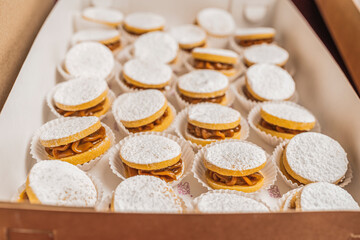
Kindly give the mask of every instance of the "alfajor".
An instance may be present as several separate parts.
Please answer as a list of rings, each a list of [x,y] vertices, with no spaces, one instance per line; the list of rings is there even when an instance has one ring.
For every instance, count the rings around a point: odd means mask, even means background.
[[[261,44],[266,43],[271,44],[274,40],[275,34],[276,32],[274,28],[268,27],[259,27],[255,28],[240,28],[236,29],[234,35],[236,43],[242,47],[249,47],[249,46]]]
[[[265,167],[267,159],[265,151],[260,146],[238,140],[236,141],[224,141],[205,147],[204,151],[203,163],[206,169],[206,179],[208,184],[215,189],[227,189],[245,192],[254,192],[260,189],[263,185],[264,181],[264,175],[259,171]]]
[[[106,79],[110,76],[113,71],[115,64],[114,56],[110,50],[102,44],[95,42],[84,42],[76,45],[71,48],[67,53],[65,57],[64,63],[64,67],[65,71],[73,77],[96,77]]]
[[[86,163],[98,157],[107,151],[111,145],[109,134],[98,118],[94,116],[88,117],[72,117],[52,120],[44,125],[39,129],[40,133],[39,138],[40,144],[44,147],[49,159],[55,159],[67,162],[76,165]]]
[[[337,141],[323,134],[311,132],[302,133],[295,136],[288,142],[282,154],[280,161],[280,171],[291,181],[302,184],[308,184],[314,182],[327,182],[336,184],[343,180],[348,169],[348,160],[345,151]]]
[[[73,45],[83,42],[94,41],[94,42],[98,42],[104,45],[110,49],[112,52],[121,48],[121,42],[120,35],[119,31],[111,29],[85,29],[87,30],[82,30],[75,33],[73,36],[71,41]]]
[[[260,45],[256,45],[246,48],[244,51],[244,61],[246,65],[248,67],[254,64],[259,63],[265,63],[277,65],[281,67],[285,66],[289,58],[289,53],[284,49],[274,44],[258,44]]]
[[[248,69],[245,76],[246,83],[242,90],[247,98],[253,101],[277,101],[288,100],[294,96],[295,92],[295,83],[293,79],[289,73],[283,69],[277,66],[270,64],[255,64]]]
[[[123,13],[117,10],[113,9],[96,7],[88,7],[82,11],[82,18],[88,21],[93,22],[100,24],[105,25],[109,27],[115,28],[119,27],[122,22],[124,17]]]
[[[171,187],[163,181],[158,178],[151,176],[134,176],[123,181],[118,185],[113,194],[110,206],[111,211],[118,212],[136,212],[159,213],[179,213],[183,212],[183,202]]]
[[[120,148],[119,154],[126,171],[127,177],[130,177],[138,175],[150,175],[161,179],[167,182],[171,182],[179,179],[184,174],[184,163],[181,158],[181,146],[175,141],[163,136],[149,134],[147,135],[137,135],[126,138]]]
[[[182,25],[175,27],[171,28],[169,32],[172,37],[179,43],[179,47],[183,50],[189,52],[198,47],[205,47],[206,45],[206,32],[201,28],[195,25],[189,24],[184,24],[186,25]]]
[[[285,139],[290,139],[296,135],[303,132],[307,132],[314,128],[316,121],[315,116],[306,109],[296,104],[290,104],[286,102],[269,102],[262,105],[260,110],[260,114],[261,118],[257,126],[260,130],[273,136],[279,137]]]
[[[302,189],[302,187],[300,187],[295,189],[288,191],[290,192],[285,193],[279,201],[280,209],[278,210],[283,211],[288,211],[295,210],[296,208],[296,199]]]
[[[231,139],[239,139],[241,136],[240,132],[241,128],[240,121],[241,121],[241,117],[240,113],[236,110],[229,107],[223,106],[218,104],[210,103],[203,103],[194,105],[189,108],[187,119],[187,128],[185,132],[185,138],[190,141],[197,144],[204,146],[210,143],[218,140]]]
[[[146,131],[162,131],[168,128],[174,119],[174,114],[172,108],[168,104],[167,100],[162,92],[158,90],[142,90],[144,91],[139,91],[121,94],[115,101],[112,108],[114,116],[118,123],[121,123],[128,131],[132,133]]]
[[[156,31],[157,32],[152,32],[144,34],[137,39],[136,40],[133,46],[135,59],[136,58],[147,61],[158,62],[162,63],[171,64],[176,62],[179,48],[178,44],[174,38],[167,33]]]
[[[93,207],[96,205],[98,197],[98,190],[91,179],[86,174],[86,173],[71,164],[62,161],[52,160],[37,162],[32,168],[29,173],[26,182],[25,190],[21,194],[18,200],[19,202],[28,201],[32,204],[38,204],[62,206],[83,207]]]
[[[222,9],[218,8],[205,8],[198,13],[196,17],[196,23],[205,30],[208,34],[213,36],[216,37],[227,37],[231,35],[235,29],[235,22],[231,14],[228,12]]]
[[[79,77],[63,83],[58,84],[55,88],[52,99],[56,111],[60,114],[65,117],[73,117],[94,116],[99,117],[107,113],[109,109],[111,104],[108,95],[109,89],[106,81],[101,79],[96,78],[84,77]]]
[[[165,19],[161,16],[157,14],[149,12],[137,12],[129,14],[125,17],[123,25],[123,29],[127,32],[133,35],[139,35],[150,32],[163,30],[165,26]]]
[[[196,70],[183,75],[178,79],[177,87],[177,91],[183,101],[192,104],[203,102],[209,102],[218,103],[223,105],[227,105],[227,91],[229,86],[229,82],[228,78],[224,75],[214,70]]]
[[[130,88],[135,89],[152,89],[165,90],[170,87],[171,82],[173,74],[171,67],[166,64],[156,62],[144,61],[137,59],[132,59],[124,64],[122,74],[124,84]]]
[[[235,66],[237,63],[239,57],[237,53],[231,50],[214,48],[195,48],[192,52],[192,57],[194,61],[193,64],[194,68],[199,69],[206,69],[215,70],[220,72],[227,76],[233,76],[236,72]]]

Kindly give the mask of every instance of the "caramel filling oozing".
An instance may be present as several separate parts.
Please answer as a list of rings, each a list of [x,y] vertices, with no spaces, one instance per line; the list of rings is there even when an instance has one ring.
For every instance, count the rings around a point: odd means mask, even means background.
[[[201,47],[199,48],[204,47],[206,46],[206,42],[205,42],[200,45],[190,48],[180,48],[183,50],[190,53],[190,51],[191,53],[193,49],[196,48]]]
[[[104,45],[110,49],[112,51],[113,51],[121,46],[121,42],[120,39],[114,42],[110,42],[105,44]]]
[[[176,180],[178,174],[182,172],[183,164],[181,158],[178,162],[173,165],[169,166],[165,168],[154,170],[142,170],[130,167],[124,163],[122,164],[124,165],[129,177],[135,176],[138,175],[149,175],[157,177],[167,182],[170,182]]]
[[[217,62],[213,62],[202,60],[195,59],[194,62],[194,67],[197,69],[203,69],[220,70],[229,70],[234,68],[234,65],[232,64],[223,63]]]
[[[55,105],[55,109],[57,112],[65,117],[69,117],[70,116],[75,117],[73,116],[79,117],[88,116],[92,116],[96,113],[101,111],[104,109],[104,105],[106,100],[106,97],[103,101],[96,105],[90,108],[82,110],[76,111],[69,111],[61,109],[56,106]]]
[[[190,134],[198,138],[207,139],[224,139],[227,137],[233,137],[235,133],[240,131],[241,130],[241,126],[239,125],[234,128],[230,129],[222,130],[213,130],[207,129],[192,125],[193,124],[188,123],[187,129]]]
[[[254,45],[266,43],[268,43],[268,44],[272,43],[274,39],[272,38],[264,38],[262,39],[256,39],[242,40],[238,39],[236,40],[237,44],[243,47],[248,47]]]
[[[124,77],[122,82],[128,87],[132,89],[137,89],[141,90],[148,89],[157,89],[161,91],[165,91],[165,87],[159,88],[149,88],[151,87],[147,88],[138,86],[132,84],[128,82],[127,82],[125,78]]]
[[[218,183],[222,183],[228,186],[252,186],[257,184],[260,180],[264,178],[262,174],[259,172],[254,173],[246,176],[225,176],[207,169],[206,173],[208,177],[209,177],[213,180]]]
[[[127,128],[129,132],[134,133],[143,131],[147,131],[151,130],[156,126],[161,124],[168,115],[168,107],[165,111],[164,114],[154,121],[150,123],[139,127],[131,128]]]
[[[93,148],[99,144],[104,140],[106,136],[106,131],[105,129],[102,125],[101,128],[95,132],[77,141],[68,144],[55,147],[45,147],[45,151],[49,154],[48,155],[56,159],[59,159],[68,157],[83,153]]]
[[[293,135],[299,134],[304,132],[308,132],[305,130],[295,130],[282,127],[269,123],[262,118],[261,119],[259,124],[263,127],[267,129],[282,133],[295,134]]]
[[[222,94],[224,95],[208,98],[194,98],[186,96],[182,94],[180,94],[180,97],[185,101],[192,104],[195,104],[203,102],[220,103],[222,102],[225,96],[225,94]]]

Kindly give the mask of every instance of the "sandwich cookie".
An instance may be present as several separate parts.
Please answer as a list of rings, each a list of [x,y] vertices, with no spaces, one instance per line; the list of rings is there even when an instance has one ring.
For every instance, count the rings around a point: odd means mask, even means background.
[[[274,40],[275,34],[276,32],[274,28],[268,27],[259,27],[257,28],[240,28],[235,30],[234,37],[237,44],[242,47],[249,47],[253,45],[256,45],[265,43],[269,44],[273,42]]]
[[[180,48],[185,51],[190,52],[195,48],[200,47],[206,47],[206,32],[201,28],[195,25],[189,24],[185,24],[187,25],[181,25],[170,29],[169,33],[179,44]]]
[[[274,44],[258,44],[260,45],[256,45],[246,48],[244,51],[244,61],[246,65],[248,67],[254,64],[259,63],[264,63],[273,64],[282,67],[284,67],[287,62],[289,58],[289,53],[284,49]]]
[[[105,25],[109,27],[116,28],[121,24],[124,18],[124,14],[119,11],[114,9],[95,7],[91,7],[84,9],[82,13],[82,18],[88,21],[97,23],[103,25]]]
[[[295,204],[297,196],[298,196],[302,189],[302,187],[300,187],[289,191],[282,196],[278,201],[277,211],[291,211],[296,209],[296,204]]]
[[[228,12],[222,9],[216,8],[205,8],[198,13],[196,19],[196,23],[201,27],[210,35],[216,37],[226,37],[230,36],[233,32],[235,28],[235,23],[233,18],[231,14]]]
[[[71,41],[73,45],[84,42],[91,41],[97,42],[102,44],[109,48],[112,52],[121,48],[121,44],[120,35],[119,31],[110,29],[86,29],[88,30],[84,30],[76,32],[73,36]]]
[[[163,30],[165,26],[165,19],[161,16],[157,14],[149,12],[138,12],[127,15],[126,17],[125,17],[123,25],[123,29],[128,33],[132,35],[139,35],[150,32]]]
[[[135,176],[125,180],[119,184],[113,194],[110,209],[115,212],[133,212],[162,213],[179,213],[183,212],[183,203],[180,198],[170,186],[160,179],[152,176]]]
[[[119,96],[115,101],[112,108],[113,114],[118,124],[130,133],[133,133],[147,131],[163,131],[168,128],[173,121],[174,117],[175,111],[169,103],[162,92],[158,90],[154,90],[146,90],[126,93]]]

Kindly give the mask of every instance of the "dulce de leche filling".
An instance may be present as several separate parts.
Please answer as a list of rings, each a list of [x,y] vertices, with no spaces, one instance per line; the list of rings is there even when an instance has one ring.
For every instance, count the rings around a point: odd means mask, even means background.
[[[129,166],[124,163],[123,164],[126,170],[129,177],[135,176],[138,175],[149,175],[157,177],[167,182],[169,182],[173,181],[177,179],[177,175],[182,172],[183,164],[181,158],[178,162],[172,165],[165,168],[154,170],[144,170],[133,168]]]
[[[104,109],[104,105],[106,100],[106,97],[103,101],[96,105],[90,108],[82,110],[76,111],[69,111],[61,109],[56,106],[55,105],[55,109],[57,112],[65,117],[74,116],[79,117],[88,116],[92,116],[96,113],[101,111]]]
[[[202,60],[195,59],[194,62],[194,67],[197,69],[203,69],[220,70],[229,70],[234,68],[234,65],[232,64],[222,63],[218,62],[214,62]]]
[[[147,131],[151,130],[156,126],[161,124],[168,115],[168,107],[165,111],[164,114],[154,121],[150,123],[139,127],[131,128],[127,128],[128,131],[134,133],[143,131]]]
[[[293,135],[299,134],[304,132],[308,132],[305,130],[298,130],[290,129],[282,127],[275,125],[272,124],[266,121],[262,118],[261,119],[259,123],[261,126],[267,129],[282,133],[295,134]]]
[[[101,128],[95,132],[77,141],[68,144],[55,147],[45,147],[45,151],[46,151],[48,155],[56,159],[59,159],[68,157],[83,153],[93,148],[99,144],[104,140],[106,136],[106,131],[105,129],[102,125]]]
[[[157,89],[161,91],[164,91],[165,89],[165,87],[159,88],[149,88],[151,87],[147,88],[134,85],[131,83],[127,82],[125,78],[124,77],[122,82],[128,87],[132,89],[137,89],[141,90],[148,89]]]
[[[233,137],[235,133],[240,131],[241,130],[241,126],[239,125],[234,128],[230,129],[222,130],[214,130],[203,128],[197,126],[191,125],[193,124],[188,123],[187,129],[190,134],[198,138],[207,139],[224,139],[227,137]]]
[[[245,85],[244,85],[242,89],[243,92],[247,98],[253,101],[257,102],[261,102],[261,101],[255,98],[249,91]]]
[[[248,39],[246,40],[236,39],[237,44],[243,47],[248,47],[254,45],[260,44],[267,43],[269,44],[273,42],[274,39],[271,37],[272,38],[255,39]]]
[[[113,42],[105,43],[104,45],[110,49],[112,51],[113,51],[121,46],[121,41],[119,40],[121,39],[117,40]]]
[[[264,178],[262,174],[259,172],[254,173],[246,176],[225,176],[207,169],[206,173],[208,177],[218,183],[222,183],[228,186],[236,186],[234,185],[241,186],[252,186],[257,184],[260,180]]]
[[[224,95],[208,98],[194,98],[186,96],[182,94],[180,94],[180,97],[185,101],[192,104],[195,104],[203,102],[220,103],[222,102],[225,96],[225,94],[222,94]]]

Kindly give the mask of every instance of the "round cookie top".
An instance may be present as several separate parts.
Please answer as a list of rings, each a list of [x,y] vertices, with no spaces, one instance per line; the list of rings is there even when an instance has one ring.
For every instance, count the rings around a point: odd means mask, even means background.
[[[128,162],[144,165],[149,164],[157,163],[173,159],[181,155],[181,149],[180,145],[176,142],[168,138],[163,136],[153,135],[136,135],[138,136],[129,137],[120,148],[120,156]]]
[[[216,8],[206,8],[202,10],[197,14],[197,23],[209,33],[209,34],[217,36],[227,36],[233,33],[233,32],[235,28],[235,23],[233,18],[231,14],[228,12],[222,9]]]
[[[174,213],[182,211],[181,203],[179,199],[170,186],[166,184],[166,182],[158,178],[151,176],[142,175],[138,175],[127,179],[121,182],[117,187],[114,193],[114,197],[113,202],[114,211],[123,212],[152,212],[150,213],[159,212],[170,212]]]
[[[250,170],[259,167],[265,163],[267,159],[265,151],[260,147],[256,145],[247,142],[237,141],[225,142],[227,141],[222,141],[217,144],[211,145],[205,148],[205,152],[204,156],[207,163],[222,169],[230,170],[235,171],[241,171]]]
[[[240,122],[240,120],[241,116],[239,112],[229,107],[220,105],[221,104],[207,103],[200,103],[202,104],[197,104],[190,107],[188,114],[188,121],[193,121],[202,123],[215,124],[227,124],[236,122]]]
[[[66,206],[89,207],[94,207],[97,200],[97,190],[91,179],[82,170],[71,164],[66,162],[55,160],[48,160],[44,161],[41,161],[35,164],[28,175],[28,183],[34,193],[42,204],[51,205]]]
[[[276,45],[272,44],[261,44],[257,45],[254,45],[249,47],[244,50],[244,58],[253,63],[268,63],[272,64],[281,65],[285,63],[288,59],[289,57],[289,53],[284,49]]]
[[[182,90],[193,93],[211,93],[227,89],[229,82],[228,78],[223,74],[214,70],[196,70],[186,74],[182,76],[178,79],[178,86],[180,90]]]
[[[317,211],[346,210],[358,210],[360,209],[358,204],[348,192],[342,188],[336,185],[325,182],[319,182],[306,185],[303,189],[300,196],[300,206],[302,211]]]
[[[149,12],[135,12],[137,13],[132,13],[126,16],[124,22],[126,25],[139,29],[146,30],[157,29],[163,27],[165,24],[165,19],[161,16],[157,14]]]
[[[87,103],[101,96],[104,92],[108,90],[108,86],[106,81],[98,78],[83,77],[79,77],[70,81],[65,82],[58,85],[53,96],[54,101],[57,103],[68,106],[75,106]]]
[[[191,52],[194,54],[198,53],[203,54],[209,55],[220,56],[232,58],[238,58],[238,54],[235,52],[231,50],[226,49],[214,48],[196,48]]]
[[[292,138],[286,147],[286,159],[290,167],[294,172],[296,174],[312,182],[327,182],[334,183],[343,177],[347,171],[348,161],[345,151],[337,141],[323,134],[311,132],[299,134]]]
[[[171,67],[165,64],[147,61],[143,61],[138,59],[132,59],[125,63],[123,70],[124,74],[129,77],[133,80],[147,85],[157,85],[164,84],[167,82],[169,82],[172,76],[172,71]]]
[[[200,43],[206,40],[206,32],[201,28],[197,26],[191,24],[187,24],[185,25],[181,25],[170,29],[170,33],[171,35],[179,44],[184,45]]]
[[[141,35],[134,43],[134,56],[139,59],[144,60],[155,62],[165,63],[169,63],[175,59],[177,55],[179,47],[177,42],[170,35],[166,33],[155,31],[157,32],[152,32]]]
[[[119,23],[123,21],[124,15],[119,11],[114,9],[95,7],[90,7],[83,10],[82,15],[87,18],[94,20],[107,22],[110,23]]]
[[[96,77],[106,79],[104,78],[108,77],[114,68],[115,64],[114,58],[112,52],[106,47],[103,44],[95,42],[82,42],[72,47],[68,52],[65,57],[64,63],[65,67],[69,74],[74,77],[78,77],[82,76],[87,77]]]
[[[269,209],[262,203],[251,198],[239,195],[238,193],[229,191],[230,192],[220,192],[214,191],[203,194],[196,200],[197,202],[196,206],[197,210],[203,213],[226,213],[249,212],[269,212]]]
[[[116,30],[112,29],[85,29],[87,30],[82,30],[75,33],[72,38],[72,43],[74,44],[87,41],[102,41],[111,39],[116,37],[120,37],[120,33]]]
[[[275,29],[270,27],[256,27],[254,28],[239,28],[235,30],[235,36],[240,38],[242,37],[246,37],[256,35],[275,35]]]
[[[296,104],[291,104],[284,102],[269,102],[262,105],[261,110],[265,112],[270,115],[274,116],[278,118],[294,122],[305,123],[311,123],[316,121],[316,120],[312,113],[311,113],[306,109]]]
[[[255,64],[248,69],[246,73],[246,78],[247,83],[255,94],[263,99],[268,100],[286,100],[292,97],[295,91],[295,83],[293,79],[289,73],[285,70],[275,65],[269,64]]]
[[[164,95],[160,90],[154,90],[149,90],[140,91],[125,93],[119,96],[116,101],[117,103],[113,106],[116,112],[120,119],[120,120],[129,122],[141,120],[149,117],[153,115],[159,111],[166,103],[166,99]]]

